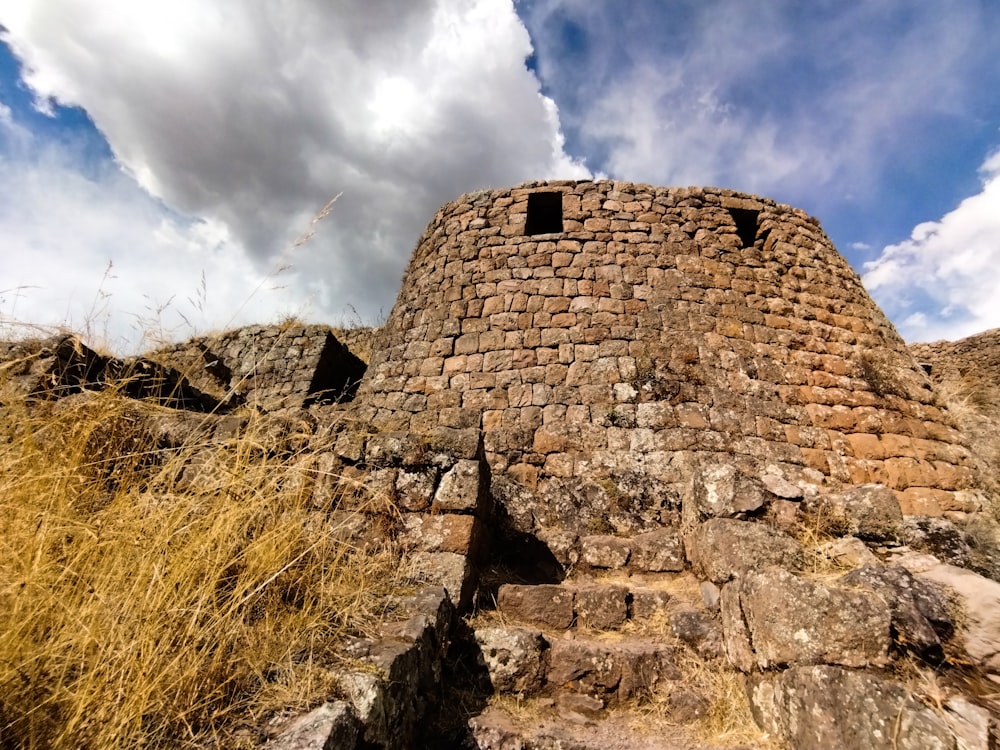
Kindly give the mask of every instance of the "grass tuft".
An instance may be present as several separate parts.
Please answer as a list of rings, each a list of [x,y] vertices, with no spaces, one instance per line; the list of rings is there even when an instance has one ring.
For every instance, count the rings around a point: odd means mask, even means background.
[[[264,418],[248,411],[246,427],[224,444],[190,443],[169,449],[159,446],[151,425],[169,411],[134,402],[111,390],[40,403],[10,398],[0,406],[0,747],[39,748],[118,747],[194,747],[221,741],[240,725],[260,727],[273,712],[308,707],[332,695],[337,641],[348,634],[374,631],[381,617],[380,603],[398,586],[400,565],[390,542],[363,549],[336,528],[331,508],[315,508],[311,491],[318,474],[310,455],[269,451]],[[361,511],[388,512],[377,498]]]

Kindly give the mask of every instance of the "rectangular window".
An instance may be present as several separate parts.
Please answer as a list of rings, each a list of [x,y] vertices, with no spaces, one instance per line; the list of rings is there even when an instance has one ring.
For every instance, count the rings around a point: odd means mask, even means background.
[[[744,248],[752,248],[756,242],[758,223],[758,218],[759,212],[755,210],[736,208],[729,208],[728,210],[735,223],[737,233]]]
[[[563,232],[562,203],[562,192],[536,192],[528,194],[527,215],[525,230],[525,235],[536,235]]]

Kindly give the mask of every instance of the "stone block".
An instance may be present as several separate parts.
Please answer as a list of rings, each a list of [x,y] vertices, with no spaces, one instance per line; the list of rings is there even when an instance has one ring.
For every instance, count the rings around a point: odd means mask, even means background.
[[[341,701],[323,703],[318,707],[290,721],[275,738],[266,743],[265,750],[325,750],[329,748],[352,748],[356,746],[361,725],[352,708],[348,703]]]
[[[932,585],[917,578],[901,566],[887,566],[871,563],[855,569],[841,578],[844,585],[866,588],[880,595],[888,603],[897,640],[902,647],[909,649],[928,661],[939,662],[944,656],[939,636],[951,636],[954,625],[944,599]]]
[[[912,548],[932,554],[944,562],[961,567],[968,567],[972,551],[962,531],[953,523],[945,518],[913,515],[904,517],[903,541]]]
[[[894,492],[881,484],[863,484],[838,493],[821,494],[806,503],[807,509],[819,518],[824,528],[833,533],[856,536],[862,539],[877,541],[898,541],[902,535],[903,518],[899,503]]]
[[[572,590],[566,587],[552,584],[530,585],[504,584],[499,588],[497,602],[498,608],[504,616],[521,621],[555,629],[566,629],[571,627],[574,619],[574,595]]]
[[[701,524],[684,539],[688,558],[697,574],[719,585],[750,570],[774,564],[796,569],[801,565],[802,559],[801,545],[788,535],[760,523],[720,518],[707,521]]]
[[[624,567],[628,562],[631,554],[631,550],[628,541],[611,535],[594,535],[580,537],[581,555],[581,561],[595,568],[616,569]]]
[[[482,666],[487,669],[493,690],[503,693],[517,693],[529,695],[537,692],[543,687],[545,670],[544,660],[547,644],[540,632],[519,628],[478,628],[473,635],[479,648]]]
[[[744,638],[748,638],[754,662],[762,669],[799,664],[837,664],[854,667],[881,666],[888,662],[891,617],[889,607],[880,596],[870,591],[827,585],[796,576],[776,566],[748,573],[742,579],[724,587],[722,600],[724,625],[731,630],[724,635],[730,658],[739,668],[745,668],[746,644],[737,645]]]
[[[597,641],[554,639],[551,644],[549,670],[546,677],[549,685],[604,698],[611,704],[637,696],[648,695],[662,680],[676,679],[680,676],[675,649],[655,642],[635,639],[619,643],[606,643]]]
[[[695,651],[703,658],[716,658],[723,655],[723,632],[718,622],[709,614],[695,610],[687,609],[673,613],[670,618],[671,630],[677,638]]]
[[[395,499],[400,508],[407,511],[423,511],[430,507],[434,492],[436,477],[436,470],[432,468],[427,470],[418,470],[414,471],[402,470],[397,474],[395,485]]]
[[[597,629],[613,629],[621,626],[627,620],[627,605],[628,589],[624,586],[595,584],[575,588],[575,608],[577,625]]]
[[[835,564],[847,567],[853,568],[876,563],[877,559],[865,543],[856,537],[849,536],[831,540],[820,545],[818,551]]]
[[[669,592],[663,589],[645,588],[632,588],[631,593],[632,597],[631,610],[631,619],[645,619],[653,617],[658,613],[665,613],[672,597]]]
[[[682,535],[679,530],[665,528],[632,537],[629,541],[629,546],[631,550],[630,567],[647,572],[677,572],[683,570],[685,566],[685,558]]]
[[[445,552],[463,555],[475,554],[480,534],[480,520],[473,516],[454,514],[430,515],[419,513],[403,514],[403,540],[417,549],[427,552]]]
[[[433,552],[419,551],[414,553],[410,561],[415,576],[427,583],[444,587],[450,598],[459,609],[466,609],[471,602],[474,585],[474,570],[466,555],[449,552]]]
[[[955,750],[955,739],[944,719],[920,702],[902,686],[865,673],[833,666],[803,666],[752,678],[749,690],[752,711],[758,723],[765,731],[781,738],[793,748],[837,748],[841,750]]]
[[[433,500],[433,508],[438,511],[473,514],[482,511],[486,499],[478,460],[461,459],[443,475]]]
[[[1000,583],[963,568],[945,564],[937,564],[924,569],[912,570],[921,578],[942,587],[960,602],[964,616],[955,634],[971,659],[989,672],[1000,675]]]
[[[741,517],[759,510],[765,505],[769,494],[760,480],[744,473],[731,464],[718,464],[694,468],[691,481],[682,500],[685,524],[692,525],[707,518],[724,517]]]

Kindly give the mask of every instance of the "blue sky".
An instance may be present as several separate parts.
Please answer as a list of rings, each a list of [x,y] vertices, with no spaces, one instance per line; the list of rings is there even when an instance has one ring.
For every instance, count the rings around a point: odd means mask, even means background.
[[[389,311],[413,244],[437,206],[468,190],[506,186],[526,179],[599,176],[669,185],[717,185],[761,193],[813,213],[908,341],[956,338],[1000,325],[1000,68],[1000,5],[990,0],[866,0],[861,2],[777,0],[523,0],[342,0],[265,0],[250,7],[236,0],[103,1],[97,10],[83,0],[21,0],[0,9],[0,330],[22,323],[72,326],[118,349],[291,314],[327,323],[376,322]],[[310,219],[338,194],[329,216],[313,226]]]

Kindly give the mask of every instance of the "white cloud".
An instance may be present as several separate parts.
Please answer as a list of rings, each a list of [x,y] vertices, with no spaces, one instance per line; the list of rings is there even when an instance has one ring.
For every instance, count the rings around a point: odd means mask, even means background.
[[[524,67],[532,45],[509,0],[342,0],[267,0],[249,5],[239,0],[150,0],[105,0],[98,9],[85,0],[24,0],[2,11],[8,41],[28,67],[26,78],[44,108],[49,100],[82,106],[105,135],[122,167],[143,187],[175,211],[227,229],[231,240],[224,244],[234,277],[263,274],[331,195],[344,194],[312,242],[296,251],[292,292],[299,298],[312,297],[327,320],[352,307],[368,320],[388,311],[415,240],[440,204],[468,190],[539,178],[585,176],[587,170],[564,155],[556,105],[541,95],[537,79]],[[134,237],[133,255],[152,258],[151,239]],[[184,251],[212,263],[202,237]],[[137,261],[132,282],[141,287],[150,280]],[[73,242],[58,247],[36,248],[37,253],[68,254]],[[83,189],[73,199],[93,198],[96,210],[102,198]],[[184,264],[200,262],[180,252]]]
[[[921,223],[914,228],[908,240],[885,247],[877,259],[865,264],[864,284],[891,319],[901,321],[898,325],[901,334],[910,342],[960,338],[986,329],[1000,326],[1000,239],[1000,150],[986,160],[981,168],[982,190],[937,221]]]
[[[36,326],[61,326],[84,332],[91,343],[127,352],[164,338],[182,337],[220,325],[250,322],[263,312],[267,319],[298,312],[302,305],[299,296],[273,287],[281,279],[257,272],[247,263],[242,248],[218,222],[186,219],[165,210],[111,164],[89,177],[81,173],[79,156],[64,146],[49,145],[19,158],[0,156],[0,236],[4,237],[0,268],[0,336],[34,331]]]

